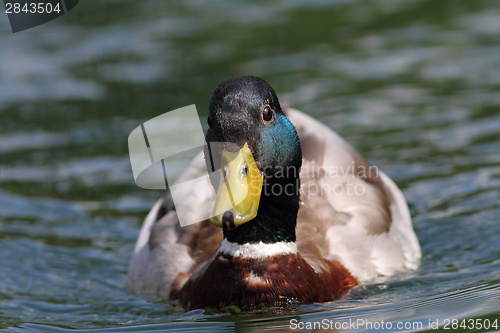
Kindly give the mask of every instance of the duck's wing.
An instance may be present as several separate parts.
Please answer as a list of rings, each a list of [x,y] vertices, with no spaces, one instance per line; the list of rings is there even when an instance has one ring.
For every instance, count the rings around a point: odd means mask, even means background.
[[[404,196],[392,180],[376,167],[369,164],[352,147],[333,131],[318,121],[297,110],[289,108],[284,112],[296,128],[300,139],[303,155],[303,164],[301,172],[301,206],[298,219],[297,236],[299,251],[312,262],[315,254],[320,253],[324,258],[341,262],[358,280],[368,280],[380,275],[390,275],[397,272],[418,267],[421,256],[420,246],[412,227],[411,219]]]
[[[208,220],[183,227],[181,227],[170,191],[163,197],[159,199],[148,214],[142,226],[129,266],[128,280],[127,284],[130,291],[143,294],[158,294],[162,296],[169,296],[171,289],[179,289],[188,278],[188,274],[213,258],[222,240],[222,231],[209,225]],[[208,176],[205,176],[206,181],[196,182],[196,189],[188,183],[184,183],[183,189],[185,196],[183,203],[188,205],[185,209],[195,216],[187,217],[191,220],[196,220],[198,216],[204,216],[212,210],[213,192]],[[206,168],[202,152],[191,163],[189,167],[180,177],[176,183],[178,184],[186,180],[198,178],[206,174]]]

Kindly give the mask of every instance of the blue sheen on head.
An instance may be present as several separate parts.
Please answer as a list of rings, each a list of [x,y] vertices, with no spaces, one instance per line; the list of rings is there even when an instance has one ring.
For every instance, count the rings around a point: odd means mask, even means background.
[[[260,161],[264,166],[277,168],[282,167],[295,167],[300,168],[301,160],[301,153],[299,139],[295,128],[291,122],[282,114],[277,113],[275,122],[264,128],[261,138]]]

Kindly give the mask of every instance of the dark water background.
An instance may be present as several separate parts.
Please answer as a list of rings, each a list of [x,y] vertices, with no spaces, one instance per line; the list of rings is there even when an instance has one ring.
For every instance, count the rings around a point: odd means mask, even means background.
[[[360,320],[421,323],[426,330],[430,322],[460,319],[498,320],[499,328],[478,331],[500,330],[500,3],[496,0],[425,0],[249,1],[244,2],[196,0],[174,1],[108,1],[84,0],[67,15],[42,26],[15,34],[11,33],[6,14],[0,14],[0,329],[10,332],[81,332],[125,332],[174,330],[239,331],[290,329],[291,318],[304,322]],[[129,294],[125,287],[128,263],[142,220],[161,192],[143,190],[135,186],[128,157],[127,134],[143,122],[164,112],[195,103],[204,115],[214,86],[230,77],[250,74],[264,77],[274,87],[283,102],[307,112],[334,129],[396,181],[407,198],[424,255],[420,270],[360,286],[359,292],[364,298],[301,306],[294,312],[274,310],[267,314],[209,314],[199,310],[186,313],[180,307],[158,297]]]

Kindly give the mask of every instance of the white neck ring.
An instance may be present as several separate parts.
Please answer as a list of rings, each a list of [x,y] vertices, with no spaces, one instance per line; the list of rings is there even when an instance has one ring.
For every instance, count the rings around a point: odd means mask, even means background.
[[[263,243],[262,241],[258,243],[251,243],[239,244],[230,242],[224,239],[218,252],[219,253],[226,254],[230,256],[243,258],[246,259],[261,259],[280,255],[295,254],[297,253],[297,246],[295,242],[280,242],[269,244]]]

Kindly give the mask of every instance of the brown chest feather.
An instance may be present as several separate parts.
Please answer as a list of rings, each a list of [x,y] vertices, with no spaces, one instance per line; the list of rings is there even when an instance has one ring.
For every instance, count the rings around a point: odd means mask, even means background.
[[[245,259],[238,257],[233,257],[223,254],[218,254],[214,260],[204,272],[186,282],[181,290],[170,295],[175,298],[180,298],[183,305],[189,309],[212,307],[221,308],[229,305],[244,306],[252,306],[262,304],[284,303],[290,300],[295,300],[302,303],[321,302],[329,301],[338,298],[357,283],[356,279],[351,276],[348,271],[337,263],[325,260],[326,266],[330,269],[318,273],[298,254],[281,255],[263,259]]]

